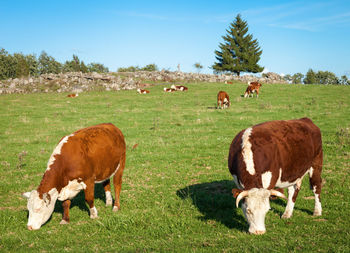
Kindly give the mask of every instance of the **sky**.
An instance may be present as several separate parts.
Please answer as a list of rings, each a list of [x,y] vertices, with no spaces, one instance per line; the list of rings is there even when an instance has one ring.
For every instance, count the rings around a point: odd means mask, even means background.
[[[153,62],[160,69],[175,71],[179,63],[182,72],[197,72],[193,65],[198,62],[203,66],[202,73],[212,73],[211,67],[215,61],[214,51],[218,49],[228,28],[238,14],[248,23],[249,28],[248,33],[252,34],[263,51],[259,64],[265,68],[265,72],[271,71],[282,74],[306,73],[310,68],[316,71],[331,71],[338,76],[345,75],[350,76],[350,0],[307,1],[275,0],[251,0],[241,1],[235,0],[195,1],[187,0],[167,1],[117,0],[113,1],[103,0],[96,1],[86,0],[0,0],[0,47],[11,53],[34,54],[38,57],[43,50],[61,63],[72,59],[73,53],[86,63],[94,62],[103,64],[111,71],[116,71],[119,67],[138,66],[142,67]]]

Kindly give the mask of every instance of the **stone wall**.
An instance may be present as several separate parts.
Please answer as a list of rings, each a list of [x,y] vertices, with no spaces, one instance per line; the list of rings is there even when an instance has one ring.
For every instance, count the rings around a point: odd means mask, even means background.
[[[78,72],[54,74],[44,74],[38,77],[19,78],[0,81],[0,94],[21,93],[54,92],[68,92],[79,93],[84,91],[99,90],[126,90],[135,89],[149,85],[144,83],[160,84],[161,83],[175,83],[198,82],[232,82],[236,81],[246,83],[252,81],[258,81],[264,83],[286,83],[280,75],[271,72],[264,74],[264,77],[257,77],[249,75],[240,76],[240,77],[229,75],[217,75],[193,73],[174,72],[164,71],[150,72],[145,71],[135,72],[111,73],[106,74],[92,73],[84,73]]]

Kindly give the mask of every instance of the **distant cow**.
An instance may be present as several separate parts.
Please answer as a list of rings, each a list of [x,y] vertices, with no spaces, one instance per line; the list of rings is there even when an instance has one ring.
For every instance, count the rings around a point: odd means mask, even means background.
[[[172,88],[164,88],[164,92],[175,92],[176,90]]]
[[[137,89],[137,92],[140,94],[145,94],[150,93],[150,91],[145,89],[139,89],[141,88]]]
[[[186,91],[189,89],[185,86],[181,85],[172,85],[171,88],[176,90],[177,91]]]
[[[233,177],[236,185],[239,189],[233,189],[232,192],[236,198],[236,205],[238,209],[239,202],[243,199],[242,209],[249,224],[249,232],[255,234],[262,234],[266,232],[265,225],[265,216],[270,208],[269,197],[273,195],[278,197],[287,198],[281,193],[273,188],[288,188],[288,199],[286,208],[282,218],[291,218],[295,202],[300,189],[303,177],[308,173],[310,178],[310,185],[315,197],[315,201],[314,216],[321,216],[322,210],[320,198],[321,188],[321,176],[323,157],[321,134],[320,129],[308,118],[284,121],[273,121],[267,122],[250,127],[237,134],[230,147],[229,153],[228,164],[229,170]]]
[[[257,82],[251,82],[249,83],[248,81],[248,86],[245,92],[244,97],[248,97],[249,95],[249,97],[254,95],[254,92],[256,92],[256,97],[258,97],[259,93],[259,89],[262,85],[261,83]]]
[[[231,105],[230,101],[229,96],[225,91],[219,91],[219,92],[217,96],[217,108],[219,108],[224,109],[222,108],[227,108]]]
[[[63,216],[61,224],[65,224],[69,223],[69,210],[71,203],[71,199],[75,197],[82,189],[85,193],[85,199],[90,208],[90,218],[97,218],[98,214],[94,204],[94,187],[95,183],[102,183],[105,191],[106,199],[106,205],[111,206],[113,201],[111,193],[110,178],[112,176],[115,190],[115,199],[113,211],[120,210],[120,204],[119,200],[121,188],[123,171],[125,166],[126,153],[126,147],[123,134],[117,127],[110,123],[108,124],[101,124],[82,129],[62,138],[54,150],[48,162],[47,167],[40,184],[37,189],[23,194],[28,200],[27,207],[29,211],[29,217],[27,226],[29,230],[37,230],[49,219],[54,209],[56,200],[63,201]]]
[[[73,98],[79,96],[79,94],[77,93],[73,94],[75,93],[71,94],[68,94],[67,97]]]

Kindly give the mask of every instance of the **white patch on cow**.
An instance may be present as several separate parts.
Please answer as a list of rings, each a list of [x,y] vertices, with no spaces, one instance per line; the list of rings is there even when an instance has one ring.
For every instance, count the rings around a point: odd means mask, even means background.
[[[307,173],[310,173],[310,170],[307,170],[304,175],[303,175],[299,178],[298,178],[294,181],[291,182],[287,181],[282,182],[281,177],[282,179],[282,168],[280,168],[279,177],[276,183],[276,187],[279,188],[287,188],[296,184],[297,184],[298,188],[300,188],[302,181],[302,180]]]
[[[29,212],[28,222],[27,225],[28,229],[32,230],[36,230],[40,228],[50,217],[54,209],[55,203],[57,199],[58,195],[58,192],[56,188],[52,188],[48,193],[44,193],[42,198],[39,197],[39,194],[37,190],[32,190],[34,191],[30,192],[29,197],[27,204],[27,208]]]
[[[295,192],[295,186],[293,185],[288,187],[288,198],[287,205],[285,211],[282,216],[282,218],[290,218],[292,215],[295,203],[294,203],[292,199]]]
[[[172,89],[176,89],[176,86],[174,85],[171,86]]]
[[[106,191],[105,193],[106,197],[106,206],[111,206],[113,201],[111,192],[110,191]]]
[[[74,198],[81,190],[86,189],[86,184],[83,182],[78,182],[77,178],[73,180],[68,182],[68,184],[64,187],[61,190],[58,196],[58,199],[61,201]]]
[[[115,171],[107,178],[103,180],[99,181],[95,181],[95,183],[101,183],[114,176],[118,170],[120,166],[120,163],[119,163]]]
[[[315,197],[315,206],[313,215],[316,216],[321,216],[322,214],[322,208],[320,200],[319,194],[316,193],[316,185],[315,187],[314,185],[313,190]]]
[[[314,170],[313,167],[310,167],[309,172],[309,177],[312,178]]]
[[[272,175],[273,174],[269,171],[266,172],[261,175],[262,179],[262,182],[263,188],[267,189],[269,186],[271,181]]]
[[[47,162],[47,167],[46,171],[47,171],[51,169],[51,165],[53,164],[55,160],[55,156],[61,154],[61,151],[64,144],[68,142],[69,137],[74,136],[74,134],[70,134],[72,135],[65,136],[59,143],[55,148],[49,159],[48,164]]]
[[[243,159],[246,165],[246,169],[250,175],[255,175],[255,170],[254,166],[253,153],[251,149],[252,146],[249,140],[249,138],[252,132],[252,128],[250,127],[245,130],[242,137],[242,145],[241,143],[242,149],[242,153]]]
[[[98,218],[98,213],[96,207],[95,206],[91,208],[90,209],[90,218],[93,219]]]
[[[180,90],[183,91],[184,89],[184,87],[180,87]]]

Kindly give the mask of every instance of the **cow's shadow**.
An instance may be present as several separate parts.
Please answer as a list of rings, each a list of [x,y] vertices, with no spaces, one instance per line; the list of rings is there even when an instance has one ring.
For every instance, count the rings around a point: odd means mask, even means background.
[[[71,203],[70,210],[76,207],[85,212],[88,217],[89,215],[89,208],[85,200],[85,198],[84,191],[80,191],[71,201]],[[96,207],[96,200],[99,199],[103,201],[105,203],[106,198],[105,197],[105,193],[102,184],[95,184],[94,193],[94,197],[95,205]],[[62,201],[56,201],[54,211],[55,213],[59,213],[63,214],[63,212]]]
[[[247,231],[247,224],[243,216],[239,212],[235,205],[235,200],[232,196],[232,188],[234,188],[234,184],[233,181],[225,180],[190,185],[177,191],[177,196],[183,199],[191,199],[193,204],[201,213],[203,215],[197,218],[203,221],[214,220],[223,224],[227,227],[231,229],[236,229],[240,231]]]

